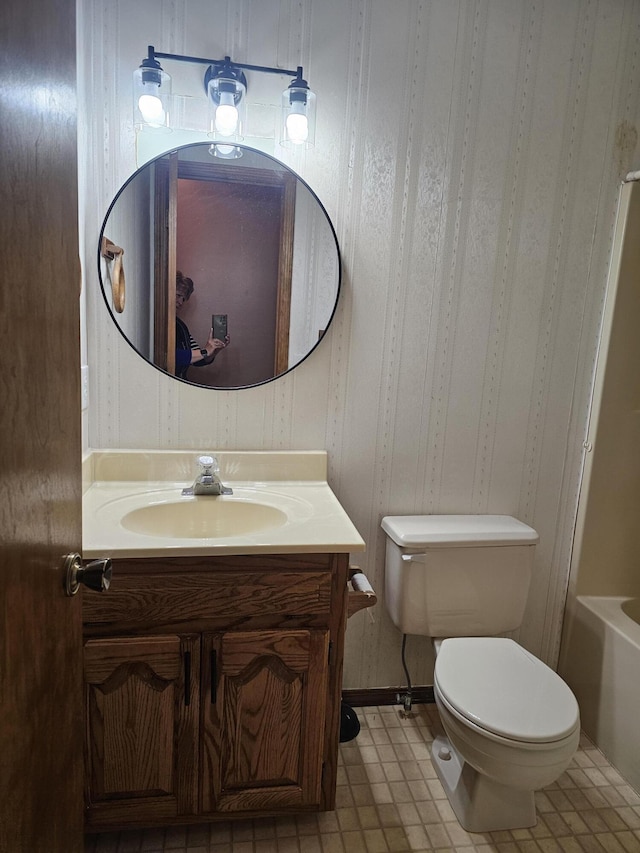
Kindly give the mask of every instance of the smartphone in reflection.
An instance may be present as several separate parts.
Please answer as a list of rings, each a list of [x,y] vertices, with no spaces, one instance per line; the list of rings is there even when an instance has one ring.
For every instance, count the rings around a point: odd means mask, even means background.
[[[212,320],[213,338],[224,341],[228,333],[227,329],[228,327],[227,321],[228,315],[226,314],[212,314]]]

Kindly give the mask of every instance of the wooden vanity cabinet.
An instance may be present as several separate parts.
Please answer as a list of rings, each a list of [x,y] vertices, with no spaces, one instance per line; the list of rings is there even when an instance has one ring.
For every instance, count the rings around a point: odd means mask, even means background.
[[[195,822],[199,820],[321,810],[334,808],[344,635],[347,607],[348,555],[308,554],[237,557],[113,560],[113,583],[108,593],[83,592],[86,735],[86,827],[91,830]]]

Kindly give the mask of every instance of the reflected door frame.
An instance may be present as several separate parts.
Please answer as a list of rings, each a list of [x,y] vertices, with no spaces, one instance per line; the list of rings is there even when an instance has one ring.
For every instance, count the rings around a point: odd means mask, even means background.
[[[216,182],[224,181],[247,185],[271,187],[279,191],[279,235],[274,367],[274,377],[287,371],[289,366],[289,342],[296,193],[296,179],[293,174],[265,169],[249,169],[231,164],[203,163],[180,160],[176,151],[155,162],[153,243],[154,247],[154,361],[156,365],[171,374],[175,374],[175,286],[170,287],[168,283],[175,282],[177,265],[177,210],[178,178]]]

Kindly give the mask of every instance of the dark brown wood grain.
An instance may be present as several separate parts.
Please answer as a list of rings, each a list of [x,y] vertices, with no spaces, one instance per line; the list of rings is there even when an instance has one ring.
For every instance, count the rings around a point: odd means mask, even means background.
[[[202,762],[202,811],[241,812],[248,809],[273,808],[274,801],[287,806],[319,806],[323,751],[323,744],[328,661],[328,631],[279,631],[232,632],[205,637],[205,661],[214,652],[217,658],[215,700],[203,705]]]
[[[322,810],[333,810],[335,805],[340,720],[344,646],[347,617],[348,593],[347,581],[349,572],[348,554],[335,555],[334,568],[332,575],[332,600],[330,629],[331,633],[331,646],[326,718],[324,741],[325,764],[323,773],[321,806]]]
[[[65,597],[62,579],[63,556],[81,547],[81,479],[79,309],[80,275],[77,224],[76,29],[74,0],[44,3],[27,0],[4,0],[0,6],[0,100],[2,155],[0,159],[0,231],[3,256],[0,302],[0,609],[2,616],[0,662],[0,851],[39,853],[79,853],[82,849],[82,739],[81,597]]]
[[[85,613],[85,675],[87,695],[88,828],[99,829],[156,825],[309,811],[334,807],[343,647],[347,605],[348,554],[301,555],[114,560],[114,580],[108,596],[87,593]],[[184,684],[184,650],[190,643],[193,704],[176,711]],[[171,619],[184,627],[176,635],[162,633]],[[126,723],[127,738],[120,739],[116,731]],[[175,702],[162,699],[167,690],[173,690]],[[129,636],[113,635],[124,624]]]
[[[331,576],[329,572],[315,573],[296,572],[250,571],[240,574],[227,571],[202,573],[191,571],[168,573],[151,572],[146,575],[132,575],[119,572],[117,562],[114,567],[114,581],[108,595],[87,592],[83,617],[86,626],[117,622],[121,629],[141,630],[146,624],[157,626],[186,622],[227,621],[244,617],[257,617],[263,614],[328,614],[331,597]]]
[[[133,637],[87,641],[84,650],[84,668],[86,707],[88,800],[89,827],[93,817],[114,803],[117,811],[124,800],[136,805],[139,812],[153,814],[155,819],[167,819],[195,810],[197,803],[197,781],[199,700],[200,636],[175,636]]]

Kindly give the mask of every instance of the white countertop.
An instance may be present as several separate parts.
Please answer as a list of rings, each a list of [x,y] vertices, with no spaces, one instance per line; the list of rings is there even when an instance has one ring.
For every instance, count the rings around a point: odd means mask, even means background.
[[[85,491],[83,501],[83,558],[230,555],[250,554],[356,552],[365,550],[364,542],[326,481],[327,460],[325,451],[297,452],[217,452],[205,451],[94,451],[84,462]],[[227,536],[219,528],[215,536],[191,535],[180,527],[178,536],[161,525],[156,533],[141,532],[131,529],[131,514],[148,507],[164,509],[170,514],[185,510],[201,517],[212,507],[212,514],[224,508],[234,510],[237,506],[215,506],[216,502],[227,504],[258,504],[279,519],[274,526]],[[232,496],[182,496],[182,489],[193,484],[196,468],[195,459],[202,453],[218,457],[221,481],[234,490]]]

